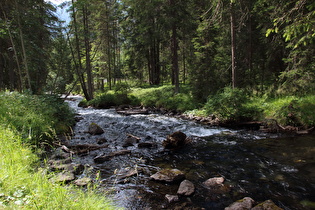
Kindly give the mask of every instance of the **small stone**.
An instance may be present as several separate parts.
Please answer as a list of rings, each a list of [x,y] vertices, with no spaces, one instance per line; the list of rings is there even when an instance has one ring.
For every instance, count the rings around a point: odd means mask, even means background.
[[[181,180],[185,179],[185,174],[179,170],[177,169],[164,169],[152,175],[150,178],[154,180],[159,181],[167,182],[169,183],[183,181]]]
[[[234,210],[245,209],[243,210],[247,209],[251,209],[254,203],[254,200],[252,198],[248,197],[244,197],[244,198],[233,203],[229,206],[224,209],[227,210]]]
[[[58,183],[67,183],[74,180],[75,178],[74,174],[70,172],[63,172],[59,173],[55,176],[54,181]]]
[[[97,140],[97,144],[103,144],[107,142],[107,139],[103,138],[101,138]]]
[[[210,187],[214,187],[223,185],[224,179],[223,177],[213,177],[215,178],[211,178],[205,181],[204,184],[205,186]]]
[[[177,192],[177,194],[181,195],[188,196],[192,195],[195,191],[195,187],[193,183],[188,180],[183,180],[185,181],[182,181]]]
[[[74,181],[74,184],[78,186],[85,186],[92,182],[92,179],[87,177],[85,177]]]
[[[169,203],[178,202],[179,200],[179,199],[178,195],[172,195],[166,194],[165,197],[168,201]]]

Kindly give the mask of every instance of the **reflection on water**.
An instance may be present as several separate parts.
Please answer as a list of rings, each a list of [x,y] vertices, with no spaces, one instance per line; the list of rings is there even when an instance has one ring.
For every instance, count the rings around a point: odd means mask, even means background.
[[[112,195],[118,205],[130,209],[158,209],[162,208],[171,209],[179,206],[183,209],[195,208],[214,209],[223,209],[231,203],[246,196],[252,197],[256,201],[264,201],[270,198],[279,206],[285,209],[309,209],[300,203],[315,202],[315,136],[305,136],[270,138],[265,134],[256,133],[248,131],[239,131],[222,128],[210,127],[170,117],[158,115],[145,115],[123,116],[116,113],[114,109],[102,110],[76,108],[77,101],[70,103],[83,118],[74,129],[75,135],[70,142],[74,144],[83,143],[95,143],[97,138],[106,138],[110,147],[95,151],[84,157],[76,157],[76,161],[90,165],[101,172],[102,185],[104,189],[111,189]],[[188,198],[181,198],[179,202],[174,204],[168,204],[165,198],[165,194],[176,194],[179,185],[164,184],[152,181],[148,178],[160,168],[176,168],[186,173],[186,178],[193,182],[196,188],[196,193]],[[122,149],[123,142],[126,138],[126,134],[131,134],[140,137],[142,142],[153,142],[155,146],[149,149],[135,146],[128,147],[133,153],[129,156],[120,156],[101,164],[95,164],[93,158],[98,155],[105,154]],[[180,130],[193,139],[192,144],[185,147],[178,151],[165,151],[161,145],[166,136],[178,130]],[[226,189],[219,193],[205,188],[202,183],[209,178],[222,175],[226,180]],[[84,132],[91,122],[98,123],[106,132],[101,136],[92,136]],[[137,169],[138,175],[119,180],[116,172],[121,170]]]

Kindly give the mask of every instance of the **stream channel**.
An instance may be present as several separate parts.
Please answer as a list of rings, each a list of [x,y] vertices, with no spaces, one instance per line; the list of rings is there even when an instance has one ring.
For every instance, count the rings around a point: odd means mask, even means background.
[[[223,209],[232,203],[247,196],[252,198],[258,203],[270,199],[278,206],[284,209],[311,209],[307,203],[314,205],[315,199],[315,139],[314,135],[298,136],[285,136],[277,134],[267,134],[255,131],[241,130],[235,130],[198,124],[194,122],[157,114],[123,116],[116,113],[115,109],[103,109],[83,108],[77,107],[81,97],[72,96],[68,103],[82,119],[73,127],[74,134],[69,141],[70,145],[82,144],[95,144],[100,139],[106,139],[107,148],[92,151],[85,155],[74,155],[74,162],[91,167],[83,176],[91,176],[98,185],[99,191],[114,201],[115,205],[127,209]],[[194,184],[196,189],[194,195],[180,197],[178,202],[170,203],[165,199],[165,194],[176,195],[179,184],[168,184],[151,180],[149,176],[164,168],[176,168],[185,173],[186,178]],[[165,150],[162,144],[166,136],[176,131],[181,131],[191,138],[192,143],[176,151]],[[225,177],[225,189],[221,191],[213,191],[204,186],[203,182],[210,178],[219,176]],[[116,156],[107,161],[98,164],[94,162],[94,157],[125,149],[131,150],[130,154]],[[91,123],[97,123],[105,132],[100,135],[91,135],[86,132]],[[123,147],[128,133],[141,138],[140,142],[128,147]],[[149,148],[138,147],[139,143],[148,142],[153,146]],[[133,176],[121,176],[131,170],[138,172]]]

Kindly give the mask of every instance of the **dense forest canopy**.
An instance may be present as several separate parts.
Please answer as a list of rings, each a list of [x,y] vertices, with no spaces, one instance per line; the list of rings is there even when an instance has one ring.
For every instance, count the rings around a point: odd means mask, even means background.
[[[2,0],[0,10],[0,90],[4,89],[23,91],[28,90],[33,93],[49,92],[58,93],[74,90],[83,92],[87,100],[93,99],[95,91],[113,87],[122,81],[136,85],[148,84],[152,85],[173,84],[176,92],[180,92],[180,84],[190,85],[194,91],[194,96],[202,102],[211,94],[227,86],[242,88],[260,93],[271,91],[281,94],[291,94],[300,95],[314,92],[315,50],[315,2],[310,0],[288,0],[284,1],[258,0],[112,0],[73,0],[68,2],[71,21],[66,28],[56,16],[56,6],[43,0]]]

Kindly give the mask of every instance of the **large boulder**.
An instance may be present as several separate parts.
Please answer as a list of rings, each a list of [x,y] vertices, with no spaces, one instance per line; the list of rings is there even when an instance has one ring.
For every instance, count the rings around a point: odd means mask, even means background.
[[[186,141],[187,135],[180,131],[177,131],[172,134],[167,136],[166,140],[162,141],[164,142],[162,143],[165,149],[176,149],[181,147],[185,145],[186,143]]]
[[[179,170],[177,169],[164,169],[160,171],[159,171],[151,176],[150,178],[157,181],[168,182],[168,183],[179,182],[185,179],[185,174]]]
[[[92,135],[100,135],[104,133],[104,131],[100,126],[95,123],[92,123],[89,125],[88,132],[89,133]]]
[[[195,191],[195,187],[193,183],[188,180],[183,180],[185,181],[182,181],[177,192],[177,194],[181,195],[188,196],[192,195]]]
[[[248,197],[244,197],[244,198],[233,203],[229,206],[224,209],[227,210],[238,210],[243,209],[241,210],[251,209],[255,201],[252,198]]]

